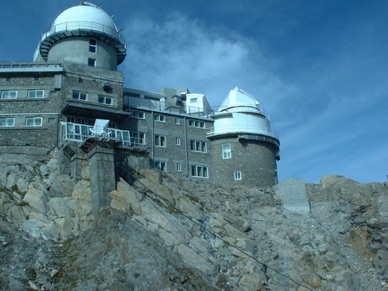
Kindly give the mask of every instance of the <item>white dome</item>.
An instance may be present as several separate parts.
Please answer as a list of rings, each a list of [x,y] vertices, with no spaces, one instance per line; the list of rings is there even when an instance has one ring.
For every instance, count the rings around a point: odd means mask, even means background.
[[[86,2],[82,2],[80,5],[72,7],[68,9],[63,12],[57,17],[53,23],[51,30],[57,32],[63,30],[69,31],[73,29],[85,28],[97,31],[101,31],[114,37],[117,37],[118,31],[116,26],[112,19],[105,11],[98,7],[93,4]]]
[[[224,111],[234,107],[250,107],[257,108],[258,110],[259,103],[253,96],[237,87],[234,88],[234,89],[230,91],[228,95],[225,99],[220,108],[219,111]]]

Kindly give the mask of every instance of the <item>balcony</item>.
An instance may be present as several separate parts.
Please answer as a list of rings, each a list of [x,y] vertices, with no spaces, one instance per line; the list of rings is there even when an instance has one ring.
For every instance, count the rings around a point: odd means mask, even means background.
[[[112,141],[121,142],[121,146],[135,148],[145,148],[145,137],[141,136],[138,132],[133,132],[125,130],[121,130],[112,128],[108,128],[106,134],[102,136],[100,135],[96,135],[93,130],[94,126],[73,123],[67,122],[60,122],[60,143],[63,143],[65,141],[70,141],[77,142],[81,144],[85,142],[88,138],[101,138]]]

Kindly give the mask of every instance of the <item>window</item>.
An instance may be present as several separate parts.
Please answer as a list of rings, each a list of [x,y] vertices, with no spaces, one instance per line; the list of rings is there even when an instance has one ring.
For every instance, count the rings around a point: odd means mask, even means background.
[[[190,127],[205,128],[205,123],[203,121],[195,120],[189,120],[189,125]]]
[[[207,146],[206,142],[202,141],[191,140],[190,143],[190,148],[192,151],[199,152],[207,152]]]
[[[154,116],[154,120],[160,122],[165,122],[165,116],[162,114],[155,114]]]
[[[26,126],[33,127],[42,126],[42,117],[30,117],[26,118]]]
[[[155,135],[155,146],[162,147],[166,147],[166,137],[161,135]]]
[[[234,171],[234,180],[242,180],[242,175],[240,171],[236,171],[235,173]]]
[[[145,145],[146,138],[145,133],[141,132],[131,131],[130,134],[130,139],[131,145]]]
[[[88,94],[84,92],[77,91],[73,91],[72,96],[72,98],[80,100],[82,100],[86,101],[87,99]]]
[[[222,144],[222,158],[225,159],[231,159],[231,144],[229,143],[225,143],[227,144]]]
[[[145,113],[141,111],[135,110],[131,110],[130,112],[132,117],[140,119],[145,119]]]
[[[180,125],[181,123],[181,119],[179,117],[175,117],[175,124],[176,124]]]
[[[15,118],[12,118],[8,117],[6,118],[0,118],[0,127],[14,127],[15,125]]]
[[[111,105],[112,103],[112,99],[111,97],[103,96],[99,96],[98,98],[98,102],[104,104]]]
[[[176,137],[176,145],[180,146],[181,144],[181,138],[180,137]]]
[[[165,162],[159,161],[155,161],[155,167],[160,169],[161,171],[166,172],[167,170],[167,163]]]
[[[204,166],[191,165],[191,175],[194,177],[208,178],[208,167]]]
[[[44,90],[28,90],[27,95],[28,98],[43,98],[44,96]]]
[[[95,67],[96,67],[96,59],[92,58],[88,58],[88,66]]]
[[[180,163],[176,163],[176,171],[181,172],[182,170],[182,164]]]
[[[94,53],[96,53],[97,49],[97,40],[93,39],[90,39],[89,44],[89,52]]]
[[[17,90],[1,90],[1,99],[16,99],[17,97]]]

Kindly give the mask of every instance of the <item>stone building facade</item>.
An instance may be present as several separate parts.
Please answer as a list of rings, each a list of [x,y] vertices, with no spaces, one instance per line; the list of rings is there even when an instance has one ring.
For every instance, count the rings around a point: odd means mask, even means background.
[[[121,173],[132,168],[155,167],[181,178],[205,179],[224,185],[243,185],[251,187],[271,186],[277,183],[276,162],[279,158],[279,137],[270,129],[269,120],[253,97],[237,88],[230,92],[220,111],[213,112],[205,96],[192,93],[187,89],[163,88],[159,94],[124,87],[124,75],[116,67],[125,59],[126,45],[111,18],[99,7],[86,1],[61,13],[54,22],[50,30],[42,36],[32,63],[0,63],[0,146],[38,146],[58,148],[63,152],[63,167],[76,176],[80,166],[78,161],[86,158],[92,142],[106,142],[113,151],[115,167],[109,170]],[[110,123],[96,136],[96,125],[105,121]],[[67,15],[72,15],[71,22],[67,21]],[[244,127],[247,121],[251,126]]]

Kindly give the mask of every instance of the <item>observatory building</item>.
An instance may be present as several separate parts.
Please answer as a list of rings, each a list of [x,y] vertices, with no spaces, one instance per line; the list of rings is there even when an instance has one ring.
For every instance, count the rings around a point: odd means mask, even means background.
[[[82,160],[89,162],[91,179],[101,186],[95,191],[102,206],[107,191],[114,186],[118,176],[129,176],[133,169],[154,167],[180,178],[204,179],[217,184],[253,187],[268,187],[277,183],[277,170],[276,163],[279,158],[279,138],[271,129],[269,119],[254,97],[238,88],[230,91],[218,111],[214,112],[204,94],[192,93],[186,88],[163,88],[158,94],[124,87],[124,74],[116,69],[126,58],[126,44],[111,17],[100,7],[88,2],[82,2],[59,14],[48,31],[41,36],[32,62],[18,63],[0,63],[0,147],[34,147],[57,148],[60,154],[62,171],[71,174],[75,179],[79,179]]]

